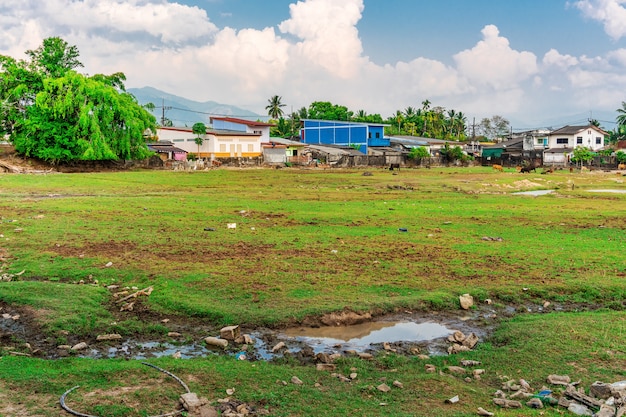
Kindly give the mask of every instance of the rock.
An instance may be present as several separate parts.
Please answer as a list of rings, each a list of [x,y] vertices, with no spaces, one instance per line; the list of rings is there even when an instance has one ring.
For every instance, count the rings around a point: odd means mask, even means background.
[[[616,408],[613,406],[605,404],[602,404],[599,411],[595,415],[595,417],[614,417],[616,413]]]
[[[448,366],[447,368],[449,372],[457,374],[462,374],[466,373],[466,369],[462,367],[454,366]]]
[[[391,389],[387,384],[383,383],[376,387],[377,389],[378,390],[382,392],[387,392],[391,391]]]
[[[488,298],[484,300],[485,304],[491,305],[494,302],[490,299]]]
[[[479,340],[477,336],[473,333],[471,333],[463,340],[462,344],[470,349],[472,349],[475,347]]]
[[[430,356],[429,355],[421,354],[417,356],[419,357],[418,358],[422,360],[429,360],[430,358]]]
[[[178,338],[182,336],[182,334],[178,332],[168,332],[167,336],[173,338]]]
[[[463,366],[469,367],[470,366],[476,366],[481,365],[481,362],[473,360],[461,360],[460,363]]]
[[[494,398],[493,401],[495,404],[500,406],[504,408],[521,408],[522,404],[518,401],[505,399],[501,398]]]
[[[473,372],[472,373],[475,378],[476,378],[485,373],[485,369],[475,369],[471,371]]]
[[[81,342],[71,347],[71,350],[78,351],[86,349],[88,346],[86,342]]]
[[[367,360],[371,360],[373,359],[373,355],[369,353],[358,353],[359,358],[362,359]]]
[[[477,414],[481,416],[494,416],[494,413],[486,410],[481,407],[480,406],[477,410]]]
[[[459,402],[459,397],[458,395],[454,395],[456,396],[450,398],[444,401],[447,403],[454,404],[458,402]]]
[[[240,336],[240,329],[238,325],[233,325],[235,326],[229,326],[225,327],[220,330],[220,337],[223,339],[234,341],[236,339]]]
[[[105,264],[105,268],[106,266],[107,268],[112,266],[113,264],[112,262],[108,262]]]
[[[436,366],[431,364],[426,364],[425,367],[425,371],[429,373],[433,373],[436,372]]]
[[[103,341],[118,340],[122,339],[122,336],[119,334],[105,334],[101,335],[98,335],[96,339],[98,340],[96,341]]]
[[[402,389],[403,387],[403,383],[399,382],[401,381],[394,380],[392,384],[394,387]]]
[[[226,393],[228,396],[232,396],[235,392],[235,388],[228,388],[227,390],[226,388]]]
[[[532,390],[529,384],[526,380],[522,379],[520,379],[519,382],[520,386],[526,391],[529,392],[533,391]]]
[[[192,413],[197,413],[202,404],[196,393],[186,393],[181,395],[179,400],[184,409]]]
[[[336,366],[335,364],[325,363],[320,363],[316,364],[316,369],[319,371],[331,371],[331,372],[336,370]]]
[[[352,380],[356,379],[358,375],[356,372],[354,372],[350,374],[349,377]]]
[[[463,332],[457,330],[450,336],[453,337],[448,339],[452,342],[457,342],[462,343],[465,339],[466,337]]]
[[[204,340],[207,345],[222,347],[224,347],[224,348],[228,346],[228,341],[226,340],[214,337],[206,337]]]
[[[565,375],[556,375],[552,374],[547,377],[547,382],[554,385],[566,385],[570,384],[571,380],[569,376]]]
[[[528,407],[538,409],[543,408],[543,404],[541,400],[538,398],[531,398],[526,404]]]
[[[575,402],[571,402],[568,408],[569,411],[577,415],[586,416],[593,416],[593,413],[590,409],[583,405]]]
[[[272,353],[274,353],[282,349],[286,346],[284,342],[280,342],[277,344],[271,349]]]
[[[71,346],[69,345],[61,345],[57,346],[57,349],[62,350],[70,350],[71,348]]]
[[[474,300],[472,296],[471,295],[466,293],[460,296],[459,297],[460,304],[462,309],[466,310],[470,309],[474,304]]]
[[[462,352],[466,352],[470,350],[470,348],[466,346],[459,344],[452,344],[447,350],[449,354],[456,354]]]
[[[589,393],[593,396],[600,399],[607,399],[612,396],[612,392],[611,385],[599,381],[595,381],[590,387]]]
[[[179,351],[177,351],[171,355],[172,357],[176,359],[180,359],[182,357],[182,353]]]
[[[298,378],[297,376],[293,376],[291,379],[291,383],[297,385],[303,385],[303,381]]]

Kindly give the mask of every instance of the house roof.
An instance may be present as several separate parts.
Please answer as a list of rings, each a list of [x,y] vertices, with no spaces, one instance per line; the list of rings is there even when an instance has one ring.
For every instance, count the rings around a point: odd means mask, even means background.
[[[308,146],[307,144],[300,142],[282,138],[276,137],[271,137],[269,142],[273,143],[280,144],[292,147],[303,147]]]
[[[211,134],[217,136],[261,136],[261,133],[252,133],[232,130],[212,129],[207,129],[206,133]],[[192,128],[184,127],[160,127],[156,130],[162,130],[183,132],[193,134]]]
[[[523,145],[524,138],[523,137],[519,137],[491,145],[483,146],[483,149],[514,149],[521,148]]]
[[[567,125],[563,127],[555,130],[551,132],[550,136],[557,135],[574,135],[584,130],[588,129],[592,129],[597,131],[605,135],[609,134],[600,128],[593,125],[574,126]]]
[[[565,154],[567,153],[571,153],[575,150],[572,148],[565,147],[563,148],[551,148],[544,150],[544,153],[552,153],[557,154],[561,153]]]
[[[391,126],[390,124],[378,123],[359,122],[351,121],[330,120],[318,119],[301,119],[301,121],[325,122],[332,123],[339,123],[347,125],[355,125],[374,126],[378,126],[376,127],[383,126],[381,127],[387,126]]]
[[[149,149],[155,152],[160,153],[170,153],[168,152],[177,153],[186,153],[188,152],[177,147],[173,146],[172,142],[168,141],[160,141],[158,142],[152,142],[146,144]]]
[[[243,124],[252,127],[271,127],[275,126],[274,124],[257,121],[254,121],[243,119],[231,117],[210,117],[211,124],[215,120],[230,122],[239,124]]]

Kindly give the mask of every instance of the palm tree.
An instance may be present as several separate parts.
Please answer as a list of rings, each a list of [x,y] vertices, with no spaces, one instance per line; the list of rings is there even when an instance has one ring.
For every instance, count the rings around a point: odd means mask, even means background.
[[[619,128],[620,127],[626,127],[626,102],[622,100],[622,108],[616,110],[619,115],[618,115],[616,119]]]
[[[268,111],[268,115],[273,119],[277,119],[281,117],[284,113],[281,107],[283,107],[286,105],[281,103],[282,97],[277,95],[273,95],[268,101],[269,104],[264,108]]]
[[[430,108],[431,102],[427,99],[422,102],[422,108],[424,111],[428,111]]]
[[[412,119],[415,115],[416,117],[416,109],[411,106],[409,106],[405,108],[404,112],[403,112],[405,117],[407,120]]]

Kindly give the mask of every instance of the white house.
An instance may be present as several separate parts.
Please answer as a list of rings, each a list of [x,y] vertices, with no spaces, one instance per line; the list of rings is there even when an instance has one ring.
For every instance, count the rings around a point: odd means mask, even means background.
[[[579,146],[588,148],[593,151],[598,151],[604,147],[604,141],[608,133],[598,127],[591,125],[585,126],[565,126],[559,129],[552,131],[549,135],[549,140],[548,147],[549,149],[560,148],[560,149],[567,148],[573,149]]]
[[[248,133],[259,134],[261,135],[261,142],[265,143],[270,142],[270,128],[274,126],[273,124],[230,117],[219,117],[215,116],[210,118],[210,122],[212,123],[214,129],[219,130],[235,131]]]
[[[206,134],[201,136],[203,140],[200,146],[196,143],[197,135],[193,133],[192,128],[172,127],[159,127],[157,130],[158,141],[169,141],[176,147],[188,152],[196,155],[200,158],[206,158],[210,159],[236,157],[259,157],[262,153],[260,133],[251,133],[229,130],[207,129]]]

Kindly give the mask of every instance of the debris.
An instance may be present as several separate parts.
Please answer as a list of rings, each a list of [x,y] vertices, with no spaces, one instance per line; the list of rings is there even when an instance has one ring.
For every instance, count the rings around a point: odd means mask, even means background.
[[[271,349],[272,353],[274,353],[282,349],[286,346],[284,342],[280,342],[277,344]]]
[[[481,362],[473,360],[461,360],[460,363],[463,366],[468,366],[466,367],[472,366],[476,366],[481,365]]]
[[[141,295],[149,296],[152,292],[154,287],[150,286],[142,290],[139,290],[121,299],[116,301],[116,303],[121,303],[128,300],[132,298],[136,298]]]
[[[383,383],[376,387],[378,391],[384,392],[388,392],[392,390],[391,389],[387,384]]]
[[[394,387],[402,389],[403,387],[403,383],[399,382],[401,381],[394,380],[392,384]],[[354,379],[353,377],[352,379]]]
[[[493,401],[495,404],[500,406],[504,408],[521,408],[522,404],[518,401],[500,398],[494,398]]]
[[[454,366],[448,366],[447,368],[451,373],[462,374],[466,373],[466,369],[462,367]]]
[[[110,261],[106,263],[105,266],[106,268],[107,266],[107,268],[112,266],[114,264]]]
[[[227,347],[228,345],[228,340],[218,338],[214,337],[206,337],[204,340],[207,345],[223,347]]]
[[[182,335],[181,333],[177,332],[168,332],[167,336],[169,337],[176,338],[181,337]]]
[[[556,375],[552,374],[547,377],[547,382],[554,385],[566,385],[570,384],[571,380],[569,376],[565,375]]]
[[[226,394],[230,396],[232,396],[235,392],[235,388],[230,388],[226,390]]]
[[[408,232],[408,229],[406,228],[399,228],[398,231],[403,232]]]
[[[455,396],[444,401],[447,403],[454,404],[458,402],[459,402],[459,397],[460,396],[456,395]]]
[[[102,335],[98,335],[96,339],[98,341],[104,341],[117,340],[122,339],[122,336],[118,334],[104,334]]]
[[[470,308],[474,305],[474,300],[472,296],[471,295],[466,293],[460,296],[459,297],[461,308],[465,309],[463,310],[467,310]]]
[[[299,385],[303,385],[303,381],[296,376],[292,376],[291,381],[292,384]]]
[[[494,413],[492,412],[490,412],[481,407],[480,406],[477,410],[477,414],[481,416],[494,416]]]
[[[78,351],[86,349],[88,346],[86,342],[81,342],[71,347],[71,350],[76,351]]]
[[[235,341],[233,340],[237,339],[240,335],[240,329],[238,325],[233,325],[235,326],[229,326],[225,327],[220,330],[220,337],[223,339]]]
[[[236,229],[237,225],[236,223],[227,223],[227,228],[230,229]]]
[[[541,399],[535,397],[533,398],[532,398],[525,404],[529,407],[538,409],[543,408],[543,404],[541,400]]]
[[[331,372],[336,370],[336,366],[335,364],[325,363],[320,363],[316,364],[316,369],[319,371],[331,371]]]

